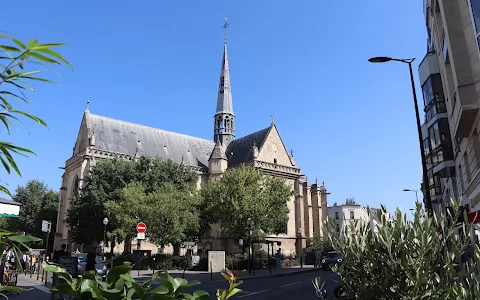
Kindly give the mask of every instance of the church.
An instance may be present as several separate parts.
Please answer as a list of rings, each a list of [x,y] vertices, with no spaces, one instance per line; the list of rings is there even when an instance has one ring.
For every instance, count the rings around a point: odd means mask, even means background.
[[[288,202],[289,216],[286,233],[267,237],[266,240],[274,242],[285,254],[298,253],[306,246],[306,240],[321,230],[322,223],[327,217],[327,191],[325,186],[317,183],[309,184],[294,160],[293,152],[288,152],[273,118],[270,126],[240,138],[236,138],[235,133],[236,126],[232,95],[226,37],[225,37],[215,115],[213,117],[213,141],[145,126],[94,114],[87,108],[84,113],[72,155],[66,162],[60,190],[60,197],[54,246],[57,250],[63,242],[68,245],[70,252],[72,246],[66,221],[67,213],[74,194],[80,188],[91,167],[95,165],[96,161],[118,157],[128,160],[135,160],[142,156],[157,157],[188,165],[198,174],[198,188],[222,175],[226,170],[244,164],[252,165],[267,174],[285,179],[293,191],[291,198]],[[238,251],[238,242],[221,235],[217,226],[213,226],[209,237],[198,243],[197,248],[204,250],[225,250],[229,253]],[[164,251],[156,246],[143,242],[142,250],[150,249],[154,253]],[[132,250],[135,250],[136,241],[132,241]],[[123,248],[115,251],[121,252]]]

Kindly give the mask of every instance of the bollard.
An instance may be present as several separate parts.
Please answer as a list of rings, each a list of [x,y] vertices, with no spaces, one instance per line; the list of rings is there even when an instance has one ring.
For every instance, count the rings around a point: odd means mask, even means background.
[[[48,278],[48,272],[45,272],[45,286],[47,286]]]
[[[185,276],[185,269],[183,269],[183,273],[182,277],[184,280]]]
[[[40,266],[40,265],[41,264],[37,263],[38,264],[37,269],[37,280],[39,280]]]
[[[210,271],[211,278],[211,281],[213,281],[213,275],[212,262],[210,262],[210,269],[211,273]]]
[[[301,254],[300,259],[301,268],[303,268],[303,254],[302,256]]]

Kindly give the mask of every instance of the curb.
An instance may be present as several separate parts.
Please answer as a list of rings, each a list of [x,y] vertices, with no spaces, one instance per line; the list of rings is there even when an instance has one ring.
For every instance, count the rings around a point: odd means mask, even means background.
[[[321,271],[324,269],[318,268],[313,268],[309,269],[306,269],[292,272],[280,273],[274,274],[260,275],[256,276],[240,277],[239,279],[243,281],[248,280],[260,278],[259,279],[263,278],[278,277],[280,277],[294,275],[313,272],[317,271]]]

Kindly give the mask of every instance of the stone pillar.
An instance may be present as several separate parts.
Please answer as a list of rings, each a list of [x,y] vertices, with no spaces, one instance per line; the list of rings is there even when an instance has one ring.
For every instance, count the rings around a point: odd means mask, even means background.
[[[298,179],[294,181],[295,204],[295,224],[297,232],[297,243],[296,252],[299,256],[302,252],[302,249],[306,247],[305,239],[304,231],[305,233],[304,224],[304,209],[303,190],[303,186],[301,181]],[[298,234],[298,229],[301,228],[301,234]]]
[[[328,206],[327,195],[329,194],[326,189],[323,183],[322,184],[322,185],[319,190],[320,190],[320,230],[323,231],[323,225],[328,219]]]
[[[313,234],[322,232],[320,230],[320,206],[319,191],[317,183],[311,185],[311,196],[312,208],[313,230]]]
[[[310,187],[307,182],[303,182],[303,198],[304,220],[303,226],[304,230],[304,236],[308,238],[311,238],[313,234],[312,215],[311,195],[310,191]]]

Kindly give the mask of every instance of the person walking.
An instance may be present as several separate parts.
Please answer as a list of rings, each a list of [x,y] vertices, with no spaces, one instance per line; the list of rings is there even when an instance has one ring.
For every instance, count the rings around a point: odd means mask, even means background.
[[[281,256],[281,249],[280,247],[277,251],[276,256],[276,266],[278,270],[280,268]]]
[[[321,266],[322,254],[322,253],[318,248],[315,252],[315,267],[319,268]]]

